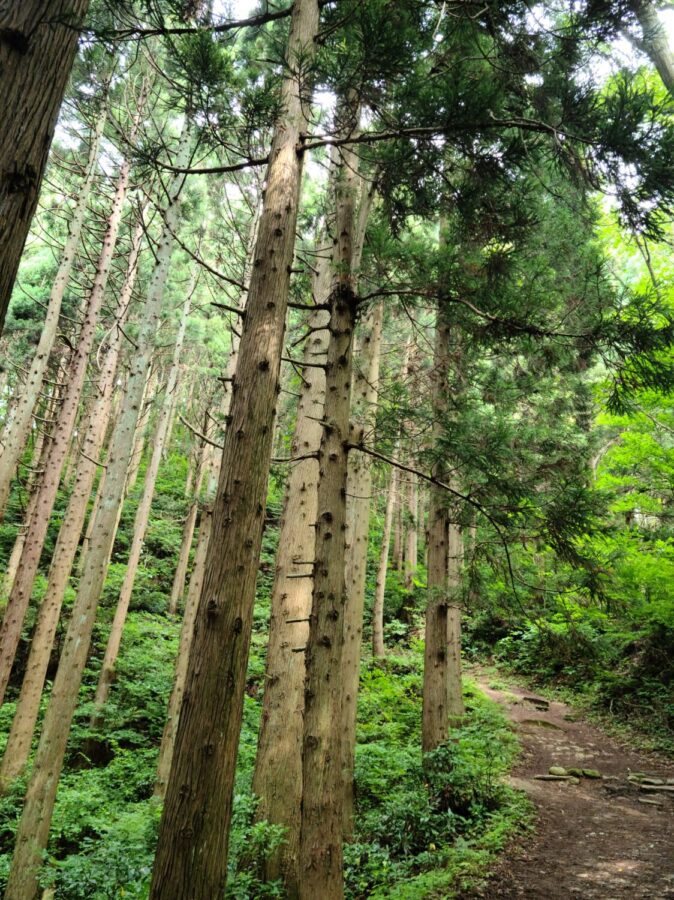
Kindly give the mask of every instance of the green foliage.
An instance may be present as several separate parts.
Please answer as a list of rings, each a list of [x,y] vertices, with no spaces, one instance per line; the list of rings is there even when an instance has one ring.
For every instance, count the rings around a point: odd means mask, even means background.
[[[651,735],[661,748],[671,748],[674,729],[674,704],[673,700],[674,670],[672,663],[674,647],[674,629],[655,622],[639,626],[636,622],[620,621],[601,611],[578,607],[572,616],[558,614],[544,621],[532,622],[511,631],[492,645],[494,657],[505,669],[530,676],[542,683],[551,683],[568,688],[599,710],[604,710]]]
[[[526,815],[501,780],[516,754],[516,742],[500,711],[468,684],[465,691],[467,714],[464,723],[453,731],[449,742],[422,760],[419,753],[421,658],[417,651],[366,666],[362,674],[356,759],[357,815],[355,841],[345,847],[347,897],[353,898],[400,896],[435,896],[426,890],[455,888],[473,867],[468,863],[474,856],[484,865],[491,853]]]
[[[516,671],[527,672],[537,669],[542,677],[574,679],[580,683],[592,677],[599,660],[607,658],[611,651],[611,643],[596,626],[587,621],[571,621],[559,615],[542,623],[530,623],[521,630],[515,631],[498,641],[494,649],[494,656]]]
[[[87,823],[81,808],[86,810],[92,801],[92,795],[86,795],[79,791],[73,791],[71,801],[75,805],[71,811],[60,806],[57,813],[64,817],[70,816],[80,827],[59,835],[61,840],[72,841],[78,851],[59,860],[49,855],[48,864],[43,873],[42,882],[45,886],[54,885],[56,900],[106,900],[113,897],[145,898],[148,892],[154,845],[159,822],[160,807],[156,804],[131,804],[116,816],[105,806],[105,798],[93,796],[102,804],[97,815],[92,815]]]
[[[157,745],[163,730],[167,702],[172,683],[172,669],[178,647],[179,625],[163,617],[140,613],[130,615],[124,630],[124,652],[117,663],[115,682],[107,703],[99,737],[116,753],[118,748],[139,748]],[[76,755],[81,751],[83,743],[91,737],[88,722],[92,709],[89,703],[84,703],[79,709],[71,735],[72,753]],[[97,666],[88,675],[88,683],[93,686],[99,675]],[[101,647],[107,639],[107,629],[101,629],[96,637]],[[89,697],[89,690],[85,687],[85,696]]]
[[[285,828],[265,822],[254,822],[254,816],[257,803],[249,789],[246,793],[237,791],[234,798],[229,873],[226,894],[227,900],[249,900],[254,897],[267,898],[280,898],[284,896],[282,884],[278,881],[266,881],[263,867],[265,861],[283,844]]]

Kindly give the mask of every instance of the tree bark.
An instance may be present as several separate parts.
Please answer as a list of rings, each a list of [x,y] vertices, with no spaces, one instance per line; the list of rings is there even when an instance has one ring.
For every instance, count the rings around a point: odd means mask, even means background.
[[[4,3],[0,9],[0,94],[3,106],[0,122],[0,328],[1,332],[24,246],[35,209],[56,123],[77,48],[79,27],[88,9],[89,0],[23,0],[19,3]]]
[[[267,174],[267,184],[242,332],[206,566],[179,720],[174,756],[162,817],[150,895],[154,899],[211,900],[224,894],[236,756],[241,723],[257,572],[264,521],[274,419],[300,191],[302,155],[297,152],[306,123],[303,103],[319,20],[317,0],[296,0],[292,12],[287,59],[289,71],[282,88],[283,113],[275,128]]]
[[[165,222],[157,251],[155,267],[145,304],[123,405],[108,455],[105,487],[96,515],[90,548],[79,585],[48,707],[22,814],[17,833],[15,850],[4,900],[34,900],[38,890],[37,880],[44,850],[47,844],[53,809],[70,727],[77,703],[80,682],[85,666],[99,600],[107,571],[125,486],[125,477],[133,448],[135,431],[149,370],[174,243],[173,234],[178,226],[178,198],[185,176],[176,175],[167,189],[168,205],[164,218]],[[189,126],[185,125],[177,160],[178,168],[185,167],[189,160]]]
[[[333,295],[330,323],[331,338],[327,356],[325,422],[319,455],[320,466],[311,613],[306,653],[304,728],[302,752],[302,817],[300,839],[300,898],[339,897],[343,896],[342,865],[343,794],[340,789],[341,773],[341,744],[342,664],[344,638],[346,526],[347,451],[351,378],[351,343],[355,316],[353,298],[337,290]]]
[[[394,520],[393,551],[392,568],[398,572],[403,571],[404,559],[403,525],[402,516],[402,499],[400,491],[400,478],[397,478],[396,493],[394,500]]]
[[[0,423],[4,429],[10,410],[12,390],[11,389],[8,369],[4,366],[0,371]],[[1,439],[0,441],[0,447],[4,446]]]
[[[106,703],[114,677],[114,670],[118,655],[144,540],[148,525],[154,491],[171,418],[175,392],[177,388],[181,357],[187,326],[192,294],[190,290],[184,304],[175,344],[172,363],[167,381],[164,399],[153,441],[152,457],[146,470],[142,496],[135,517],[133,535],[124,577],[105,651],[95,697],[91,725],[94,730],[100,725],[102,711]]]
[[[674,97],[674,54],[671,49],[667,32],[663,22],[659,18],[656,5],[650,0],[632,0],[631,6],[639,21],[643,35],[643,39],[639,46],[648,55],[659,74],[668,92]]]
[[[319,453],[318,505],[315,532],[312,603],[306,654],[304,726],[302,750],[302,785],[299,896],[302,900],[319,897],[329,900],[343,897],[342,833],[343,829],[343,793],[340,787],[342,772],[342,728],[344,620],[346,600],[346,505],[354,324],[357,306],[354,264],[357,158],[351,149],[342,148],[340,172],[336,185],[335,242],[333,257],[335,272],[331,296],[323,431]],[[346,133],[353,133],[358,125],[357,104],[348,97],[338,115],[344,115]]]
[[[196,463],[192,469],[190,495],[193,494],[184,525],[178,560],[172,586],[168,609],[169,615],[175,615],[183,596],[189,560],[189,556],[193,540],[199,505],[198,498],[202,486],[207,456],[207,442],[201,438],[196,449],[197,458]],[[203,433],[208,434],[210,417],[208,407],[204,416]]]
[[[423,692],[422,747],[424,752],[431,751],[447,740],[449,733],[449,690],[451,665],[455,662],[450,659],[450,617],[454,629],[456,624],[454,615],[450,616],[450,590],[449,503],[446,492],[441,488],[431,484],[429,502],[428,545],[428,597],[426,614]],[[451,330],[446,310],[441,304],[437,311],[433,369],[431,373],[432,405],[435,419],[434,436],[437,444],[442,435],[448,408]],[[441,480],[446,478],[446,466],[438,460],[433,466],[433,475]],[[452,714],[459,714],[456,702]],[[456,547],[452,551],[456,559]]]
[[[347,527],[346,590],[347,600],[344,623],[342,726],[343,754],[342,774],[344,821],[344,836],[349,837],[353,830],[354,777],[357,703],[360,669],[372,486],[371,456],[354,451],[349,454],[347,488]],[[365,439],[371,440],[375,425],[378,398],[383,316],[383,301],[379,300],[364,322],[352,392],[352,421]]]
[[[151,370],[148,374],[148,378],[143,397],[142,412],[139,419],[134,440],[134,445],[128,473],[126,488],[127,494],[131,492],[135,486],[145,450],[148,422],[151,416],[154,394],[157,384],[156,371]]]
[[[460,600],[464,555],[463,533],[460,526],[455,521],[450,521],[448,529],[448,607],[447,622],[448,626],[447,645],[448,661],[447,684],[447,708],[450,724],[461,717],[465,713],[462,690],[461,653],[461,616],[462,610]]]
[[[134,235],[124,284],[120,294],[115,323],[108,337],[108,347],[102,364],[97,397],[90,416],[75,479],[75,485],[59,533],[50,568],[46,592],[42,602],[32,640],[30,653],[14,718],[0,769],[0,791],[12,779],[21,774],[28,759],[42,692],[65,593],[86,516],[86,510],[98,467],[96,462],[100,456],[111,412],[112,399],[122,342],[121,328],[127,316],[138,267],[138,257],[144,232],[140,225]]]
[[[109,217],[92,288],[89,296],[76,350],[69,366],[65,394],[53,433],[44,475],[36,501],[35,513],[29,525],[25,544],[0,631],[0,703],[4,697],[30,598],[70,442],[95,335],[99,312],[102,305],[120,225],[130,176],[130,162],[125,159],[120,169],[113,204]]]
[[[317,503],[318,459],[325,394],[325,370],[315,366],[325,362],[328,341],[327,312],[319,309],[310,318],[311,335],[305,343],[304,362],[308,364],[302,369],[300,394],[291,457],[314,455],[294,463],[290,471],[280,529],[274,581],[271,598],[271,612],[262,713],[252,790],[260,799],[256,814],[259,819],[282,825],[287,829],[283,846],[268,862],[266,872],[268,879],[282,876],[289,897],[297,896],[299,880],[299,845],[301,789],[301,755],[305,673],[302,649],[306,645],[312,592],[311,569],[313,565]],[[313,293],[317,303],[324,304],[330,295],[331,271],[329,250],[322,248],[316,264],[317,270]]]
[[[39,488],[39,481],[43,474],[48,445],[45,432],[43,428],[38,431],[33,450],[31,462],[31,469],[26,487],[28,494],[24,519],[17,534],[7,565],[3,581],[2,598],[4,602],[10,595],[24,547],[29,524],[34,514]],[[50,418],[56,396],[52,395],[47,405],[47,414],[44,418]]]
[[[180,549],[172,586],[168,609],[169,615],[175,616],[182,599],[184,593],[190,553],[194,536],[199,505],[199,501],[195,498],[190,503],[183,527]]]
[[[169,701],[167,716],[159,751],[154,796],[164,799],[173,757],[178,720],[184,692],[189,656],[194,633],[194,627],[199,599],[205,574],[206,555],[211,532],[212,510],[205,506],[202,512],[194,564],[184,611],[173,687]]]
[[[410,473],[406,492],[407,512],[405,526],[405,551],[404,584],[406,590],[411,591],[413,586],[414,577],[418,562],[418,483],[414,475]]]
[[[372,653],[375,658],[384,658],[386,651],[384,641],[384,608],[386,581],[395,502],[397,490],[398,470],[394,468],[391,472],[387,496],[384,525],[374,597],[372,629]]]
[[[3,437],[3,448],[0,457],[0,521],[3,516],[15,472],[29,436],[33,412],[40,393],[57,333],[62,302],[72,269],[80,239],[84,218],[98,164],[100,142],[107,114],[107,104],[104,100],[90,140],[89,155],[84,179],[75,202],[61,259],[51,290],[45,319],[39,342],[20,397],[5,425]]]

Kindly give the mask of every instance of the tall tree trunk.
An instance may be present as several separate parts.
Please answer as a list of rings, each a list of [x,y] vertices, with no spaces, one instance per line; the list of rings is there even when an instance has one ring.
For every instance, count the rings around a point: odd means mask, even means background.
[[[194,446],[191,450],[188,461],[188,469],[185,486],[184,495],[187,499],[191,498],[195,492],[194,485],[196,470],[196,464],[195,455],[199,455],[203,447],[203,442],[200,442],[196,448]],[[206,426],[205,431],[208,430]]]
[[[183,530],[178,560],[172,586],[168,609],[169,615],[174,615],[183,596],[187,572],[199,505],[198,499],[202,484],[207,456],[207,442],[200,438],[197,450],[197,459],[193,470],[191,491],[194,495],[189,507]],[[204,417],[203,432],[206,436],[209,429],[210,412],[207,407]]]
[[[0,94],[3,106],[0,118],[0,328],[1,332],[23,249],[36,206],[56,122],[77,48],[78,29],[89,7],[89,0],[23,0],[19,3],[3,3],[0,9]]]
[[[8,369],[4,366],[0,371],[0,422],[3,428],[7,420],[9,411],[11,392]],[[0,447],[3,446],[2,440],[0,440]]]
[[[145,432],[152,405],[152,401],[145,398],[152,395],[156,381],[156,373],[151,362],[141,403],[140,412],[135,429],[134,445],[125,480],[124,497],[128,497],[135,484],[140,466],[145,440]],[[85,530],[79,555],[76,566],[76,572],[79,577],[90,548],[94,525],[100,502],[105,490],[106,466],[101,473],[98,482],[94,499]],[[111,414],[109,428],[114,428],[119,419],[119,409],[116,413]],[[121,389],[122,405],[128,386],[128,377],[127,382]],[[104,439],[103,446],[110,446],[113,432],[110,432],[107,440]],[[117,518],[121,518],[121,507]]]
[[[446,490],[431,484],[429,504],[428,539],[428,597],[426,614],[423,692],[422,747],[424,752],[431,751],[447,740],[449,731],[449,675],[450,671],[449,646],[450,592],[449,577],[450,556],[449,541],[449,501]],[[434,433],[437,444],[442,435],[448,408],[451,332],[446,310],[441,304],[437,311],[433,369],[431,373],[432,404],[435,418]],[[438,459],[433,468],[433,475],[440,480],[446,477],[446,465]],[[459,714],[456,708],[452,714]]]
[[[384,612],[385,594],[391,538],[396,514],[399,509],[399,492],[400,476],[398,470],[394,469],[391,474],[388,487],[382,541],[375,587],[375,594],[373,603],[372,636],[372,653],[375,658],[381,658],[385,656],[386,652],[384,641]],[[406,343],[403,355],[401,371],[404,380],[408,379],[413,340],[410,336]],[[397,458],[402,434],[398,432],[393,449],[393,458]]]
[[[343,821],[341,781],[341,742],[340,735],[342,690],[341,667],[344,635],[346,524],[347,451],[351,373],[351,342],[354,320],[354,303],[340,293],[332,305],[330,325],[331,343],[327,356],[325,426],[319,454],[320,469],[311,619],[307,641],[302,780],[302,817],[300,843],[300,897],[342,897],[341,847]]]
[[[171,401],[168,416],[165,435],[162,448],[162,462],[166,462],[171,444],[176,415],[176,412],[180,397],[180,393],[182,388],[182,377],[186,369],[185,365],[181,364],[178,370],[176,384],[171,396]]]
[[[154,395],[158,381],[156,368],[152,368],[149,372],[143,396],[142,411],[137,425],[132,454],[127,478],[126,491],[128,495],[135,486],[144,454],[149,420],[151,416]]]
[[[461,616],[462,610],[460,601],[464,556],[463,534],[460,525],[451,520],[448,529],[448,606],[447,623],[448,627],[447,644],[448,663],[447,682],[447,710],[450,722],[458,719],[465,713],[462,692],[461,651]]]
[[[177,388],[181,357],[187,326],[192,294],[191,289],[184,304],[174,348],[173,359],[166,386],[164,400],[154,437],[152,455],[146,471],[142,495],[135,517],[133,535],[124,577],[103,660],[95,697],[91,723],[92,730],[100,725],[102,711],[108,697],[121,644],[122,637],[144,540],[149,522],[151,507],[157,478],[170,423],[175,392]]]
[[[123,405],[108,455],[105,488],[96,514],[92,543],[80,581],[48,707],[16,839],[16,845],[4,900],[34,900],[38,890],[37,880],[44,850],[47,844],[53,809],[70,727],[77,703],[80,683],[85,666],[99,600],[107,571],[125,486],[126,474],[133,448],[135,431],[147,380],[174,243],[173,234],[178,226],[178,199],[184,176],[176,175],[167,189],[168,205],[164,218],[165,223],[157,250],[155,267],[145,304]],[[176,164],[179,169],[185,167],[189,160],[189,127],[186,123]]]
[[[391,472],[387,494],[383,533],[375,589],[375,595],[373,605],[372,638],[372,650],[374,658],[381,658],[385,656],[384,631],[384,605],[390,543],[397,489],[398,470],[394,468]]]
[[[88,300],[76,350],[69,366],[65,395],[53,433],[45,472],[36,501],[35,514],[30,523],[23,552],[0,631],[0,703],[4,697],[45,540],[65,461],[84,383],[90,354],[93,347],[99,312],[102,305],[122,216],[130,175],[130,161],[124,161],[121,167],[93,284]]]
[[[410,591],[413,587],[414,576],[418,563],[418,483],[415,476],[410,474],[406,492],[407,512],[405,526],[406,533],[405,538],[405,556],[404,585],[406,590]]]
[[[434,749],[448,739],[447,683],[447,646],[448,624],[447,619],[448,535],[448,502],[445,492],[439,487],[432,485],[430,491],[428,534],[428,568],[427,579],[428,595],[425,626],[425,648],[423,690],[422,747],[425,752]],[[447,404],[445,399],[448,387],[450,328],[443,313],[440,309],[437,313],[433,369],[431,375],[432,403],[436,421],[434,428],[437,437],[441,434],[442,425],[438,420],[446,412]],[[441,479],[445,468],[439,463],[435,463],[432,474]]]
[[[203,444],[209,451],[205,457],[204,471],[208,476],[205,494],[205,502],[202,507],[194,564],[187,596],[181,629],[173,686],[169,702],[167,715],[158,757],[157,770],[154,792],[155,797],[164,798],[172,763],[178,722],[185,686],[189,657],[194,636],[194,626],[205,575],[206,559],[212,528],[212,507],[217,488],[220,460],[220,456],[211,452],[214,448],[210,445]],[[229,409],[229,399],[225,398],[222,403],[225,408]],[[246,290],[241,297],[245,303]]]
[[[398,572],[403,571],[404,559],[403,525],[402,516],[402,496],[400,490],[400,478],[397,478],[396,493],[394,500],[394,520],[393,551],[392,568]]]
[[[184,524],[176,569],[174,576],[168,608],[168,613],[173,616],[177,613],[178,607],[183,597],[189,561],[190,552],[194,536],[199,506],[199,501],[195,498],[190,503]]]
[[[90,139],[89,155],[84,178],[77,196],[68,228],[68,234],[55,278],[52,286],[44,324],[36,351],[21,394],[5,424],[2,453],[0,457],[0,521],[3,516],[14,474],[30,433],[33,412],[40,393],[57,333],[62,302],[72,269],[80,239],[84,218],[98,164],[100,142],[107,114],[107,104],[104,99],[101,111]]]
[[[277,392],[300,190],[302,155],[297,152],[306,123],[303,105],[319,21],[317,0],[296,0],[292,11],[287,59],[289,70],[282,88],[282,116],[275,128],[267,174],[267,184],[242,332],[206,567],[179,721],[174,756],[162,817],[150,895],[154,899],[211,900],[224,892],[236,757],[241,723],[257,571],[261,546]]]
[[[66,589],[85,519],[87,507],[94,481],[111,411],[113,394],[122,341],[121,327],[127,315],[138,268],[138,257],[144,232],[140,225],[134,236],[125,280],[119,299],[116,322],[108,338],[108,346],[101,369],[97,398],[90,416],[76,475],[75,483],[59,533],[50,568],[46,592],[41,604],[22,687],[0,770],[0,789],[23,771],[29,755],[32,738],[39,710],[40,700]]]
[[[299,898],[341,898],[343,894],[342,854],[343,794],[340,785],[342,770],[342,727],[344,620],[346,600],[346,503],[351,392],[353,335],[357,302],[355,291],[354,254],[357,158],[350,148],[340,150],[341,164],[336,186],[335,244],[333,254],[335,273],[331,297],[323,431],[319,453],[318,507],[316,519],[312,603],[306,654],[304,726],[302,752],[302,788]],[[342,126],[351,135],[358,126],[357,104],[348,97],[337,114],[346,118]]]
[[[34,514],[38,493],[40,480],[44,473],[44,467],[48,446],[44,429],[39,428],[33,450],[30,473],[26,487],[28,495],[24,519],[19,529],[7,564],[3,582],[2,597],[4,601],[10,595],[24,547],[29,524]],[[49,410],[53,405],[54,395],[47,406],[48,412],[46,418],[50,415]]]
[[[343,793],[341,789],[341,720],[342,686],[341,669],[344,639],[346,526],[347,450],[351,378],[351,344],[355,315],[353,298],[336,290],[333,295],[330,323],[331,340],[327,356],[325,422],[319,455],[320,469],[312,601],[306,656],[304,731],[302,754],[302,816],[300,840],[300,874],[299,897],[304,898],[330,898],[343,896],[342,863]]]
[[[252,790],[260,799],[256,817],[286,827],[285,843],[267,864],[266,874],[271,879],[282,875],[288,896],[297,896],[299,879],[299,840],[300,828],[302,720],[304,704],[304,659],[300,649],[306,645],[312,590],[311,581],[317,508],[318,454],[325,396],[325,371],[320,366],[325,362],[328,340],[327,311],[318,309],[310,320],[311,334],[306,340],[300,392],[291,457],[301,457],[290,470],[280,529],[274,581],[271,597],[271,612],[262,713]],[[323,247],[317,261],[313,293],[317,304],[324,304],[329,296],[332,276],[329,251]]]
[[[347,602],[344,621],[342,732],[343,751],[342,774],[344,821],[344,836],[349,837],[353,830],[354,777],[357,705],[362,643],[362,636],[372,487],[371,456],[353,451],[348,459],[347,508],[347,529],[346,588]],[[383,316],[383,301],[379,301],[364,321],[352,391],[352,421],[365,440],[371,441],[375,423],[378,398]]]
[[[168,711],[159,751],[154,795],[163,799],[172,764],[177,726],[184,690],[190,651],[194,634],[194,627],[200,595],[205,575],[206,556],[211,532],[212,510],[208,507],[203,507],[202,512],[194,564],[184,611],[173,686],[169,702]]]

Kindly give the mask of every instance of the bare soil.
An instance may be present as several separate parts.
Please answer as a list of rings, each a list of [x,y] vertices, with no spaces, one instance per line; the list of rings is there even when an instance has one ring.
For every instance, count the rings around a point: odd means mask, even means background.
[[[510,779],[513,786],[526,792],[536,808],[535,831],[506,853],[479,896],[489,900],[519,898],[558,900],[575,897],[608,900],[616,898],[674,898],[674,782],[669,792],[651,791],[627,779],[632,772],[664,779],[674,779],[674,764],[624,748],[599,728],[582,720],[567,704],[550,702],[519,688],[492,690],[486,678],[477,678],[482,691],[503,706],[517,730],[524,751]],[[599,771],[601,778],[582,777],[579,782],[536,780],[535,775],[547,775],[551,765]]]

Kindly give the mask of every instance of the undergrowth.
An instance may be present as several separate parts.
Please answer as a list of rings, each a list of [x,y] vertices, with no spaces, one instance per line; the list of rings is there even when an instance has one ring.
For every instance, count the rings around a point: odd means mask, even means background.
[[[420,744],[423,645],[413,637],[419,628],[423,588],[405,591],[393,572],[387,600],[388,641],[400,648],[385,660],[362,665],[356,761],[356,802],[354,840],[345,847],[345,889],[347,898],[450,898],[483,876],[492,858],[527,817],[526,802],[503,784],[518,748],[513,733],[499,709],[468,683],[465,690],[466,718],[447,743],[421,763]],[[161,807],[153,796],[156,762],[172,680],[180,626],[164,614],[171,583],[170,561],[180,540],[183,472],[167,464],[161,489],[153,504],[153,524],[147,540],[104,721],[92,732],[89,724],[92,702],[127,550],[125,543],[139,490],[134,491],[117,543],[69,742],[41,883],[52,890],[54,900],[102,900],[146,898],[148,891]],[[254,821],[256,803],[251,787],[264,678],[264,659],[283,485],[272,484],[263,546],[235,790],[227,891],[228,900],[258,900],[283,897],[282,884],[265,880],[265,860],[284,839],[283,828]],[[5,885],[26,783],[24,777],[0,801],[0,892]],[[0,753],[4,748],[28,650],[35,603],[24,632],[7,703],[0,710]],[[367,607],[373,593],[377,554],[372,547],[368,566]],[[61,627],[47,679],[53,679],[62,633]],[[74,596],[75,582],[66,597],[66,616]],[[40,581],[33,597],[36,602],[45,586]],[[87,755],[92,744],[98,748],[94,759]]]
[[[451,740],[421,763],[420,728],[422,648],[416,645],[411,651],[363,667],[360,698],[356,774],[357,796],[354,841],[345,847],[346,898],[415,898],[450,897],[483,875],[492,857],[527,817],[525,802],[503,784],[503,778],[518,751],[515,736],[499,709],[468,683],[465,688],[466,716],[463,725],[452,732]],[[105,765],[88,765],[82,754],[88,737],[87,700],[96,678],[92,670],[70,742],[67,767],[60,786],[42,884],[55,890],[54,900],[100,900],[147,897],[160,808],[152,796],[157,751],[176,635],[166,633],[165,623],[150,612],[131,613],[120,668],[125,675],[115,683],[108,712],[107,753]],[[260,708],[264,640],[261,630],[254,636],[236,785],[227,897],[242,900],[283,897],[281,884],[264,880],[264,860],[283,839],[283,828],[254,822],[255,801],[250,788]],[[6,879],[25,782],[21,780],[0,803],[0,885]],[[5,707],[2,725],[8,724],[11,708]]]
[[[455,896],[484,874],[489,862],[518,828],[528,822],[528,803],[504,784],[503,778],[517,755],[517,741],[501,710],[468,682],[465,686],[466,715],[462,726],[452,730],[449,742],[420,760],[421,653],[417,651],[368,665],[363,673],[359,711],[359,727],[356,759],[357,801],[355,841],[345,847],[347,898],[423,898]]]

